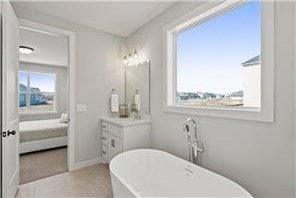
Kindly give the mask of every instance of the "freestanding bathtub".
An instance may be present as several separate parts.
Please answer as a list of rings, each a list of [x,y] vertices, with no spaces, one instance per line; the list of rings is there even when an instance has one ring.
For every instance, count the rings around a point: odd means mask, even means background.
[[[110,166],[112,184],[113,194],[114,197],[252,197],[246,190],[236,183],[222,176],[170,154],[162,151],[149,149],[140,149],[125,152],[112,159]]]

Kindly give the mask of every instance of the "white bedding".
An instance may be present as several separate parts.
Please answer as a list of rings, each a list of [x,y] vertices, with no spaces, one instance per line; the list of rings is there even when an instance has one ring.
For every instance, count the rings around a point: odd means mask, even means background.
[[[67,136],[67,130],[68,124],[66,123],[62,123],[58,122],[61,120],[57,119],[52,119],[48,120],[28,121],[20,122],[20,143],[33,141],[46,139],[51,138],[62,137]]]

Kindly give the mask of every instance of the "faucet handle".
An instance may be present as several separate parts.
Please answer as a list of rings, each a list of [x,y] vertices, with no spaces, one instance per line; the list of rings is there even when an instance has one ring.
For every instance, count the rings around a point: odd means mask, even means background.
[[[189,132],[189,125],[187,123],[185,126],[187,132]]]
[[[194,142],[192,145],[195,153],[196,152],[203,153],[204,151],[204,145],[202,142],[200,147],[199,147],[197,142]]]
[[[205,144],[201,143],[201,147],[197,147],[197,151],[201,153],[205,152],[204,151],[204,145]]]
[[[189,125],[188,124],[184,124],[183,127],[183,131],[187,132],[188,134],[189,130]]]

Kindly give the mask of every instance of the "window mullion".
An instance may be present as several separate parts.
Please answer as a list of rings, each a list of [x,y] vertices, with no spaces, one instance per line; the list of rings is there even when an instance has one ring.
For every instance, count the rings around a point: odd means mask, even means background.
[[[31,108],[30,99],[30,89],[31,91],[30,84],[30,74],[32,73],[28,72],[27,81],[27,88],[28,86],[27,93],[27,108],[30,109]]]
[[[176,31],[173,35],[172,54],[173,52],[173,87],[174,85],[173,90],[173,101],[172,101],[174,106],[176,105],[177,89],[177,44],[176,40],[177,38]]]

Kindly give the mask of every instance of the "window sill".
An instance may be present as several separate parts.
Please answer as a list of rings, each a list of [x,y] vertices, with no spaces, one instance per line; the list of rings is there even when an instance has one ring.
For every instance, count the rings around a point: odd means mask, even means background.
[[[255,108],[239,108],[235,107],[231,108],[215,107],[196,107],[176,106],[165,106],[163,110],[164,110],[165,113],[175,113],[180,114],[195,115],[199,116],[216,117],[232,119],[245,120],[253,121],[268,122],[272,122],[274,121],[272,112],[261,110],[263,109]]]
[[[49,115],[50,113],[50,115],[59,113],[56,111],[49,111],[35,112],[20,112],[19,110],[19,115],[23,116],[27,116],[42,115]]]

